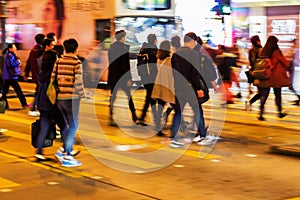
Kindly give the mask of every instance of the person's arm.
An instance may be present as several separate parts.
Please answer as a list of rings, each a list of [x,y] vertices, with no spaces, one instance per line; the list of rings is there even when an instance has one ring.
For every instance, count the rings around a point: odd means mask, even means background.
[[[82,74],[83,74],[82,71],[83,73],[82,67],[82,63],[80,62],[79,61],[77,65],[75,65],[75,71],[74,69],[75,75],[75,79],[74,86],[76,89],[80,97],[81,98],[85,98],[84,89]]]

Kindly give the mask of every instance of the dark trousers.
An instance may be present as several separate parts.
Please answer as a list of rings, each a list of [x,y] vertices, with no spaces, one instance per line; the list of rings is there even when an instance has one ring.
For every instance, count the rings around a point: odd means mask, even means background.
[[[161,123],[162,115],[165,103],[164,101],[160,99],[157,99],[153,101],[155,102],[154,106],[152,106],[154,116],[155,126],[155,131],[160,132],[158,131],[162,130],[163,126]]]
[[[39,85],[40,84],[36,83],[36,87],[34,97],[34,101],[32,106],[32,110],[30,111],[36,111],[37,109],[37,93],[39,86]]]
[[[149,106],[151,105],[151,107],[155,105],[155,100],[154,100],[151,98],[152,92],[154,85],[153,83],[148,83],[150,84],[145,84],[144,87],[146,91],[146,95],[143,109],[142,112],[142,116],[141,114],[140,120],[144,120],[146,116]]]
[[[260,110],[260,115],[262,116],[264,112],[264,106],[268,97],[270,92],[270,88],[261,88],[260,91],[261,96],[260,101],[261,101]],[[274,94],[275,96],[275,100],[278,111],[280,114],[282,111],[282,101],[281,92],[281,88],[273,88]]]
[[[37,140],[37,154],[42,154],[42,150],[44,141],[48,133],[50,126],[51,121],[53,120],[59,127],[61,132],[64,132],[65,128],[66,128],[62,114],[60,112],[56,106],[53,110],[50,110],[46,111],[40,110],[40,129],[39,134]],[[62,135],[62,139],[64,139],[64,135]]]
[[[6,102],[6,108],[9,108],[8,103],[6,96],[9,90],[10,85],[15,91],[15,92],[17,95],[22,106],[23,107],[27,105],[27,103],[26,99],[18,82],[18,80],[14,80],[8,79],[10,80],[4,80],[3,89],[3,98]]]
[[[131,112],[132,116],[132,120],[135,122],[137,120],[136,111],[131,95],[130,87],[125,84],[127,83],[122,84],[118,85],[118,87],[115,86],[111,87],[111,91],[110,106],[110,114],[111,118],[113,117],[114,105],[116,98],[116,97],[118,90],[123,90],[127,96],[129,103],[129,108]]]
[[[252,104],[261,98],[261,88],[259,87],[257,87],[258,92],[251,98],[249,102],[251,103],[249,104]]]

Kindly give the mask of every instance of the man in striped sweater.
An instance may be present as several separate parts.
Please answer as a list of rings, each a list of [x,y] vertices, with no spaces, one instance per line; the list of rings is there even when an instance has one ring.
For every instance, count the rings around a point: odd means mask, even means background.
[[[77,55],[78,53],[78,42],[74,39],[66,39],[63,43],[65,49],[65,53],[63,57],[58,61],[57,74],[57,78],[59,87],[59,91],[57,99],[57,105],[59,109],[63,115],[66,125],[66,129],[62,132],[63,143],[63,147],[64,151],[62,154],[59,150],[56,154],[57,157],[62,164],[62,166],[71,167],[80,166],[82,163],[76,160],[71,154],[73,146],[75,140],[75,136],[78,126],[78,117],[79,113],[80,99],[85,97],[84,90],[82,75],[82,64]],[[56,66],[54,68],[52,76],[55,76],[56,70]]]

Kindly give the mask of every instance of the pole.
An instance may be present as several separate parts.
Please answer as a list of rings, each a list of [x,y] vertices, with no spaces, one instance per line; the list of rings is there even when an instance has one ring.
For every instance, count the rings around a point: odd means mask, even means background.
[[[0,11],[1,27],[2,34],[1,41],[1,50],[4,50],[5,46],[6,32],[5,26],[6,22],[7,15],[6,14],[6,5],[7,1],[3,0],[1,0],[0,3]]]

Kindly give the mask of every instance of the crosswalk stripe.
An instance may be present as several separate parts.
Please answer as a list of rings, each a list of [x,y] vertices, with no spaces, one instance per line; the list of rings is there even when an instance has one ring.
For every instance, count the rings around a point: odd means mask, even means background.
[[[0,189],[4,188],[8,188],[13,187],[21,186],[21,184],[17,183],[7,179],[0,177]]]

